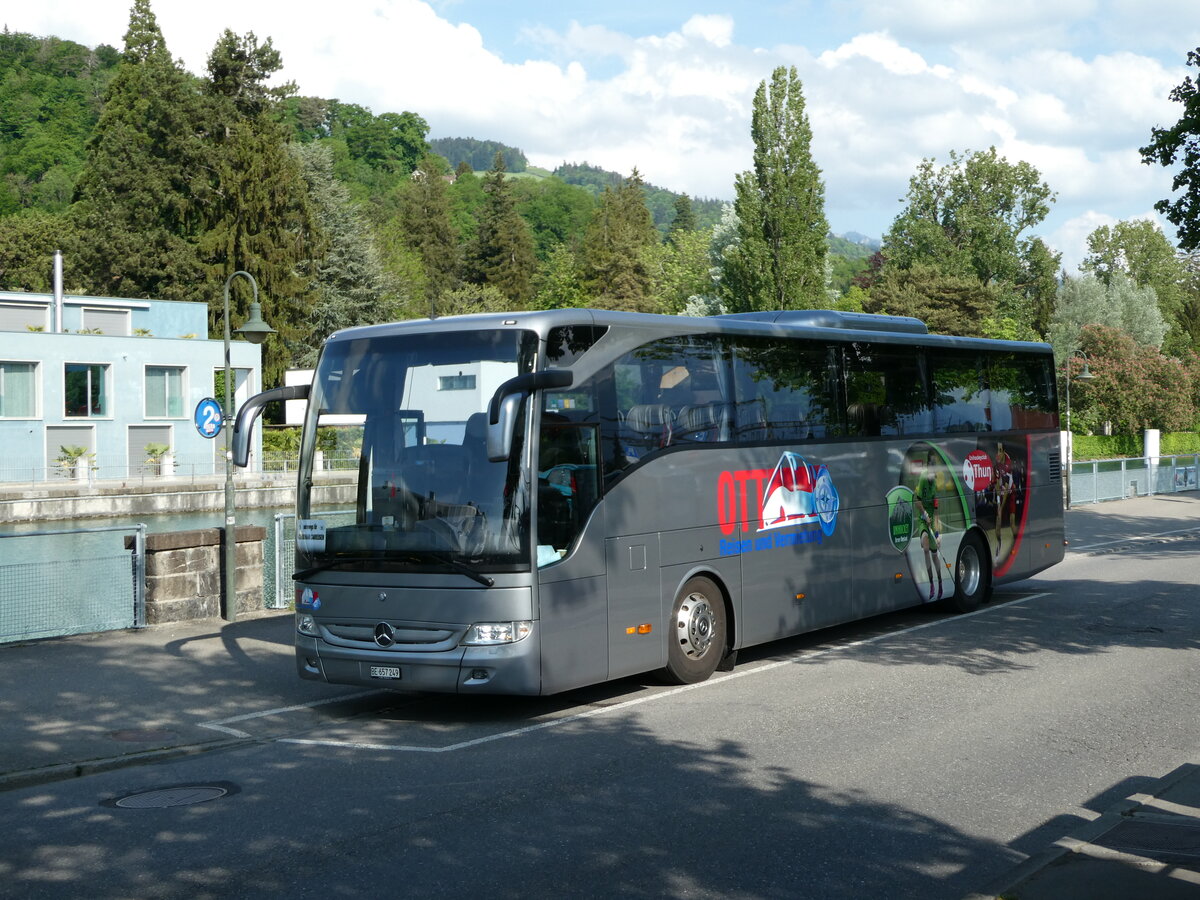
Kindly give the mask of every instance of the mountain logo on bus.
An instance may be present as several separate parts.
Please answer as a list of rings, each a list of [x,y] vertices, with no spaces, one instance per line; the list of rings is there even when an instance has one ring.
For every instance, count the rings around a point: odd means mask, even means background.
[[[826,536],[833,535],[841,500],[826,465],[811,465],[797,453],[786,451],[782,456],[766,485],[761,513],[761,531],[817,522]]]

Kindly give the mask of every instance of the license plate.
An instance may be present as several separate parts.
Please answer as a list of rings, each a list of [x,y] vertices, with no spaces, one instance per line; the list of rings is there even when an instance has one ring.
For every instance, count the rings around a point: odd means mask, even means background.
[[[401,676],[401,671],[400,667],[386,666],[371,666],[369,673],[372,678],[400,680]]]

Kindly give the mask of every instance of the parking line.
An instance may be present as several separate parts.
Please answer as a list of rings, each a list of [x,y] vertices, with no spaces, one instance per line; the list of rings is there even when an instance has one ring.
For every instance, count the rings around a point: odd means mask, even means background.
[[[228,724],[277,715],[288,712],[317,707],[383,693],[381,690],[372,690],[332,698],[263,711],[244,714],[224,719],[202,723],[198,726],[223,732],[238,738],[252,738],[251,734],[240,730],[226,727]]]
[[[687,692],[722,685],[731,680],[760,674],[787,665],[857,648],[947,623],[952,623],[1047,596],[1050,592],[1041,592],[952,617],[925,623],[812,652],[804,652],[758,666],[748,667],[698,683],[677,687],[670,690],[636,698],[610,706],[590,710],[562,718],[440,747],[431,747],[293,738],[280,738],[275,741],[280,743],[348,749],[424,753],[443,753],[456,751],[504,739],[513,738],[546,729],[564,726],[579,721],[628,709],[646,702],[655,701]]]

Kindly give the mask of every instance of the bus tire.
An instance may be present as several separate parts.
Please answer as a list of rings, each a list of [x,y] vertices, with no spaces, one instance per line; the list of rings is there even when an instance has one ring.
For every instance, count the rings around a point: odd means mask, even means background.
[[[952,612],[965,613],[977,610],[989,593],[990,579],[989,557],[978,534],[969,532],[964,538],[959,548],[954,569],[954,594],[947,599],[947,605]]]
[[[674,602],[668,625],[667,665],[662,674],[669,683],[688,684],[700,682],[709,679],[726,653],[726,611],[722,593],[714,582],[704,576],[696,576],[688,580],[681,588]]]

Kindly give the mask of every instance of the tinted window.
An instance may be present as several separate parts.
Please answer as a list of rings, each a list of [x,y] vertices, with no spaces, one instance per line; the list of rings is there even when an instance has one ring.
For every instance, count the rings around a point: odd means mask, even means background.
[[[840,433],[842,425],[837,392],[836,352],[831,348],[807,340],[737,339],[734,354],[734,377],[737,437],[742,441],[819,439]]]
[[[920,434],[932,431],[932,415],[922,362],[923,358],[916,348],[857,342],[845,347],[846,384],[848,429],[850,434],[864,436]]]
[[[992,400],[992,425],[996,430],[1050,428],[1058,426],[1058,408],[1051,356],[1045,355],[1025,355],[1009,353],[998,353],[990,356],[988,363],[988,376]]]
[[[983,359],[979,353],[950,352],[931,349],[927,351],[928,366],[931,371],[935,404],[935,426],[938,433],[971,432],[988,431],[991,427],[991,413],[988,394],[983,381]]]

